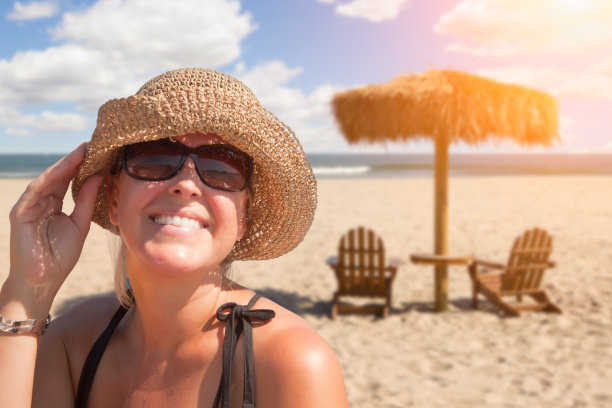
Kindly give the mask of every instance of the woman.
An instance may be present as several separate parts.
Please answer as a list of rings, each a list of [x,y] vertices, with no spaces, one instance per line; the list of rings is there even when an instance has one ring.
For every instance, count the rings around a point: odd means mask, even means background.
[[[332,350],[301,318],[224,277],[232,260],[267,259],[283,255],[301,242],[312,221],[316,204],[316,185],[312,172],[299,143],[289,128],[260,106],[253,93],[236,79],[209,69],[182,69],[163,74],[146,83],[134,96],[109,101],[99,109],[97,126],[88,145],[82,145],[32,182],[11,211],[11,272],[0,293],[0,389],[4,406],[85,407],[254,407],[347,407],[341,368]],[[118,298],[98,298],[86,302],[54,319],[42,337],[47,315],[58,289],[76,263],[92,220],[122,237],[122,255],[115,275]],[[71,180],[75,207],[71,216],[61,213],[62,201]]]

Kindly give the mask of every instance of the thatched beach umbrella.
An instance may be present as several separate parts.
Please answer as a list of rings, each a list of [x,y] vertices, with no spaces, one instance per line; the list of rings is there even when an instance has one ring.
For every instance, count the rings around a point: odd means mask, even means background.
[[[491,80],[457,71],[433,69],[425,73],[401,76],[388,83],[373,85],[337,93],[332,102],[334,112],[345,138],[351,143],[363,142],[380,143],[391,141],[431,138],[435,141],[435,230],[434,254],[447,255],[447,203],[448,147],[450,143],[457,142],[476,144],[487,141],[509,139],[520,145],[549,145],[558,140],[558,108],[554,98],[542,92],[515,85],[503,84]],[[435,276],[436,310],[445,310],[447,306],[447,265],[438,263]]]

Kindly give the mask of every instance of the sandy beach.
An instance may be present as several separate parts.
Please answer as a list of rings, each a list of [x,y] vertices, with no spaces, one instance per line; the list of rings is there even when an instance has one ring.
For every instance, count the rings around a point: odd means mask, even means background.
[[[430,252],[433,246],[433,181],[429,178],[357,179],[319,180],[319,204],[314,224],[300,247],[279,259],[261,262],[237,262],[233,268],[234,279],[303,316],[332,345],[342,364],[350,404],[352,408],[401,407],[612,407],[612,176],[524,176],[520,177],[452,177],[449,183],[449,246],[451,253],[468,254],[504,262],[513,239],[526,229],[536,226],[546,229],[554,236],[553,258],[558,265],[546,273],[543,285],[564,314],[525,313],[519,318],[501,318],[484,303],[478,311],[471,310],[469,278],[465,267],[452,267],[449,271],[450,312],[439,314],[433,312],[433,272],[430,266],[419,266],[409,263],[410,252]],[[384,240],[388,255],[404,260],[394,285],[394,306],[390,317],[384,320],[373,316],[344,315],[333,321],[328,317],[336,279],[324,260],[335,253],[340,236],[349,229],[361,225],[373,228]],[[109,250],[112,240],[100,227],[93,226],[78,264],[62,288],[53,307],[54,314],[83,298],[113,291]],[[9,211],[29,180],[0,180],[4,192],[0,207],[2,213],[0,277],[3,281],[9,269]]]

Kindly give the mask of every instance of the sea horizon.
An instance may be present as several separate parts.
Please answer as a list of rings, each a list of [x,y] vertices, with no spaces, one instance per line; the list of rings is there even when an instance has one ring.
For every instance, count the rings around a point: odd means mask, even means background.
[[[551,153],[450,153],[449,158],[449,176],[535,175],[612,175],[612,154],[601,153],[593,154]],[[378,153],[356,154],[317,153],[307,154],[317,178],[352,178],[366,177],[370,178],[407,177],[431,177],[434,173],[434,155],[430,153]]]
[[[612,175],[612,154],[608,153],[585,154],[559,153],[450,153],[449,158],[449,176],[550,175]],[[334,178],[378,178],[401,177],[432,177],[434,170],[434,155],[430,153],[306,153],[316,177],[321,179]],[[56,153],[42,154],[4,153],[0,155],[0,178],[33,178],[65,155]]]

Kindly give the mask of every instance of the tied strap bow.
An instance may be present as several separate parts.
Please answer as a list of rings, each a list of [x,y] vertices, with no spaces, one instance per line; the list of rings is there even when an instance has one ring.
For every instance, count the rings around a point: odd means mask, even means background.
[[[218,308],[216,315],[217,319],[226,324],[223,346],[223,367],[220,387],[213,406],[217,408],[221,399],[223,408],[229,408],[230,402],[231,364],[238,340],[243,330],[244,332],[244,377],[243,408],[254,408],[254,387],[252,325],[251,320],[257,320],[263,322],[270,320],[276,316],[274,310],[264,309],[251,310],[251,308],[260,297],[256,295],[251,300],[247,306],[239,305],[233,302],[229,302],[222,305]]]

